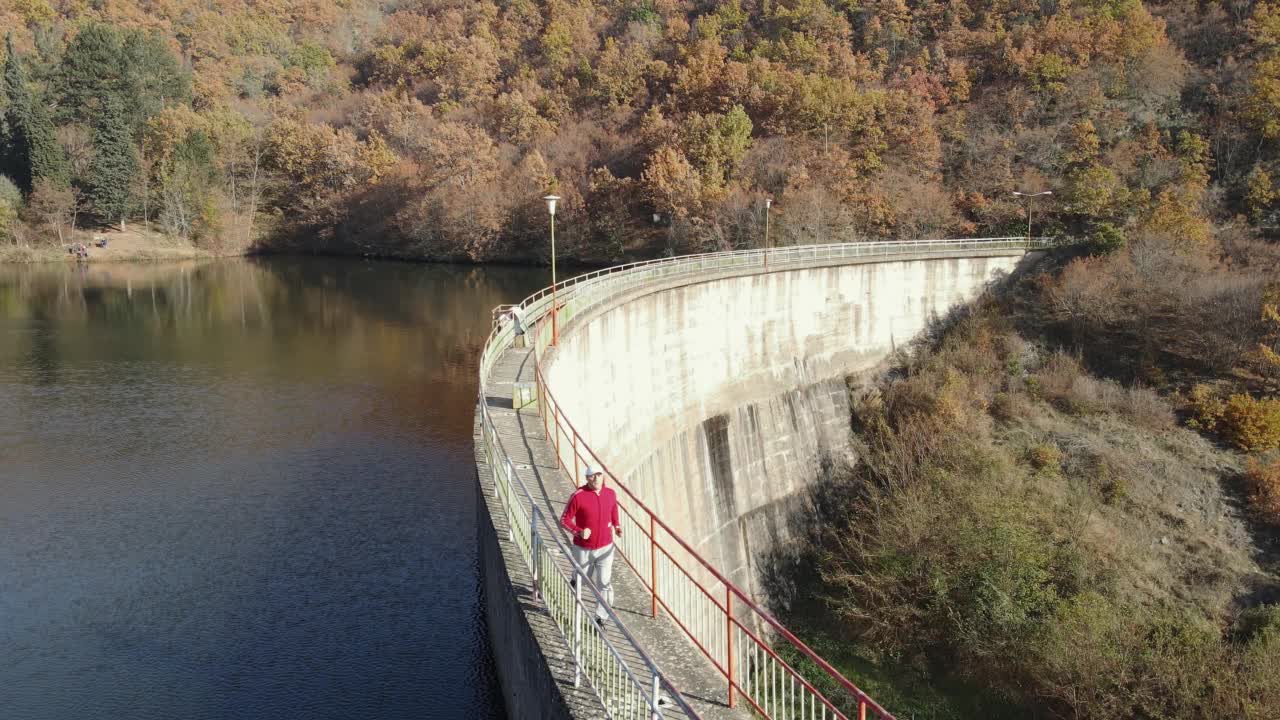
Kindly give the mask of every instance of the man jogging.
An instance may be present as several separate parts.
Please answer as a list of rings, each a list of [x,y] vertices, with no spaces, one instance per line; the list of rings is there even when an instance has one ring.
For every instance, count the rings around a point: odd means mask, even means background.
[[[573,554],[575,563],[581,567],[598,589],[606,604],[612,606],[613,594],[611,581],[614,556],[613,536],[623,534],[620,526],[616,494],[612,489],[603,487],[603,474],[591,466],[585,469],[585,483],[572,494],[560,519],[561,525],[573,535]],[[604,604],[597,604],[595,621],[602,624],[607,617]]]
[[[524,311],[519,304],[514,304],[510,310],[510,314],[513,324],[513,331],[515,336],[520,336],[524,335],[526,331],[524,323]]]

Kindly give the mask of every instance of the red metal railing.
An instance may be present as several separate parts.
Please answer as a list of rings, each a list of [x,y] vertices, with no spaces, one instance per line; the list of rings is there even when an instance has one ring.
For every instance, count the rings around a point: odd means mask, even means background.
[[[734,707],[738,694],[765,717],[832,717],[848,720],[846,715],[786,661],[752,628],[767,628],[824,671],[827,676],[855,698],[858,720],[871,716],[890,720],[894,717],[795,636],[705,559],[615,476],[601,457],[590,448],[561,410],[538,367],[536,373],[539,406],[543,409],[544,428],[563,463],[565,449],[572,458],[575,479],[587,463],[599,467],[621,493],[619,500],[626,528],[618,542],[623,557],[651,595],[651,612],[654,616],[661,607],[727,681],[729,706]],[[715,582],[699,581],[675,556],[674,549],[663,544],[658,530]],[[669,564],[667,577],[659,579],[664,569],[659,557]],[[705,616],[707,608],[719,619],[710,623]]]

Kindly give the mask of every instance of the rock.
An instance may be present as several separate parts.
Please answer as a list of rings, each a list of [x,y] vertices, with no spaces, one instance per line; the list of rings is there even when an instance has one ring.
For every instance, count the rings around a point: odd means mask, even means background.
[[[1169,540],[1167,536],[1165,536],[1160,538],[1160,544],[1164,545],[1168,545]]]

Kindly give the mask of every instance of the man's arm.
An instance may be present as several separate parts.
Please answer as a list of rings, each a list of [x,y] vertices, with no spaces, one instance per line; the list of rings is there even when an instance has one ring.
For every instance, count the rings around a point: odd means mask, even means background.
[[[576,491],[568,501],[560,519],[561,526],[568,530],[571,534],[575,536],[580,532],[580,528],[576,525],[576,515],[578,496]]]

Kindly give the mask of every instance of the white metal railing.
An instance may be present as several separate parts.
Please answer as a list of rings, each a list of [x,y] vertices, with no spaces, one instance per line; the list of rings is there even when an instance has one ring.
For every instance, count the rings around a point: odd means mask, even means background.
[[[585,677],[596,691],[608,716],[617,720],[655,720],[667,712],[695,720],[699,717],[622,624],[565,545],[560,532],[553,530],[507,454],[483,396],[479,402],[483,449],[494,479],[494,492],[505,513],[509,540],[515,544],[531,573],[534,598],[542,602],[561,633],[575,659],[575,686]],[[644,666],[645,678],[638,677],[603,627],[597,625],[582,596],[584,587],[607,612],[608,626],[618,633]]]
[[[579,462],[600,466],[619,489],[624,522],[631,525],[619,543],[619,551],[651,594],[654,615],[662,607],[727,680],[730,707],[739,693],[756,711],[769,718],[847,718],[843,711],[772,649],[766,635],[778,637],[824,671],[857,710],[859,720],[869,713],[891,720],[892,716],[801,642],[705,560],[617,480],[600,457],[589,448],[558,406],[537,364],[538,407],[558,462],[578,475]],[[1032,250],[1052,245],[1044,238],[1006,237],[973,239],[906,241],[800,246],[761,250],[730,251],[652,260],[607,268],[580,275],[534,293],[521,303],[528,338],[532,338],[536,364],[540,362],[556,330],[576,316],[643,288],[660,286],[684,277],[741,274],[846,263],[871,258],[922,254],[941,257],[1006,250]],[[509,514],[514,539],[529,559],[550,536],[560,543],[559,531],[548,531],[539,511],[514,471],[495,433],[484,437],[496,484],[511,488],[513,477],[533,510],[527,519],[512,492],[499,493]],[[479,363],[482,426],[493,432],[484,399],[487,381],[494,363],[513,341],[512,323],[496,321]],[[567,640],[576,650],[582,641],[581,603],[564,604],[565,586],[557,584],[559,611],[551,611]],[[608,654],[598,652],[592,657],[610,656],[636,689],[641,685],[610,645]],[[615,694],[617,684],[607,672],[595,686]],[[637,646],[637,650],[657,684],[660,672]],[[644,695],[637,696],[656,704],[657,691]],[[543,528],[537,543],[532,539],[534,526]],[[555,564],[541,559],[546,568],[530,560],[543,571]],[[619,623],[620,631],[631,643],[635,642]],[[577,614],[571,621],[565,607]],[[572,557],[560,544],[560,553]]]

